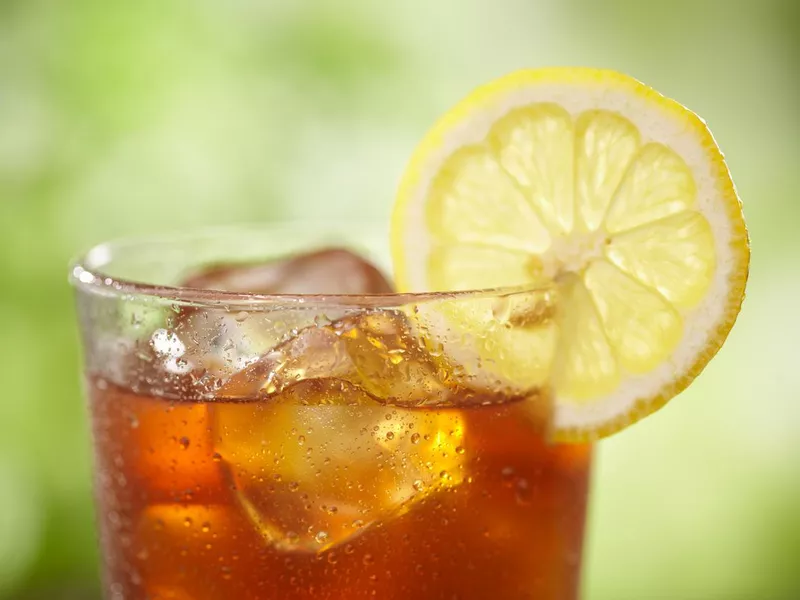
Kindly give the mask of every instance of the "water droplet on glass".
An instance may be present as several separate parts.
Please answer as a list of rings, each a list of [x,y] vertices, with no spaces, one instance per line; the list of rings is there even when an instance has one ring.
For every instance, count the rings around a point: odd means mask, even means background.
[[[531,503],[533,491],[527,479],[521,478],[516,481],[515,488],[515,497],[518,504],[526,505]]]
[[[515,475],[515,471],[513,467],[504,467],[501,471],[501,477],[504,483],[508,486],[512,485]]]
[[[178,440],[179,445],[184,449],[184,450],[188,448],[190,444],[190,440],[188,437],[184,436]]]
[[[420,440],[421,437],[419,433],[414,433],[413,435],[412,433],[410,440],[412,444],[418,444]]]
[[[324,531],[319,531],[314,537],[316,542],[320,544],[322,544],[326,543],[329,537],[328,533]]]

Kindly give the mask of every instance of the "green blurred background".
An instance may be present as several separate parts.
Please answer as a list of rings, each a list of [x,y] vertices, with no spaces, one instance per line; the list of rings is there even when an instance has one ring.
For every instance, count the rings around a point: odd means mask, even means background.
[[[79,383],[79,350],[66,268],[69,257],[92,243],[124,234],[285,217],[357,216],[387,220],[395,184],[414,145],[435,118],[476,84],[522,66],[569,64],[612,67],[638,77],[705,116],[726,153],[744,203],[753,241],[752,275],[745,307],[726,347],[694,386],[657,416],[601,444],[595,480],[584,594],[588,600],[800,598],[800,375],[797,338],[800,333],[800,237],[797,233],[800,189],[800,4],[795,0],[627,2],[499,0],[316,1],[166,0],[0,0],[0,373],[5,391],[0,398],[0,598],[57,599],[99,597],[90,490],[89,444]]]

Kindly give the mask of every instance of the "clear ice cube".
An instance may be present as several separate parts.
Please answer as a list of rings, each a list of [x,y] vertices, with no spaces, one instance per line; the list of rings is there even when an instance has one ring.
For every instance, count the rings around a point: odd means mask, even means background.
[[[330,248],[310,253],[258,264],[234,264],[211,267],[186,279],[184,283],[185,287],[263,294],[383,294],[393,292],[392,287],[381,272],[373,265],[353,252],[338,248]]]
[[[456,486],[465,478],[463,456],[458,452],[465,436],[465,424],[458,410],[406,409],[381,405],[350,382],[334,379],[316,379],[299,382],[264,402],[217,403],[211,408],[217,451],[231,478],[242,507],[266,542],[285,551],[319,552],[345,542],[378,523],[397,516],[432,493]]]

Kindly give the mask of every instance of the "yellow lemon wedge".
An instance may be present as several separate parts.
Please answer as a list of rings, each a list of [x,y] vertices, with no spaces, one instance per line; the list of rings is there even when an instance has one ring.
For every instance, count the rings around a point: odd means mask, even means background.
[[[694,379],[723,343],[741,307],[749,265],[749,243],[739,200],[721,151],[700,117],[634,79],[612,71],[583,68],[548,68],[516,72],[477,89],[443,117],[418,145],[400,185],[391,222],[391,242],[397,287],[403,291],[435,291],[509,287],[552,290],[536,295],[553,297],[552,317],[531,328],[491,327],[496,315],[490,298],[464,308],[445,303],[418,316],[427,335],[442,337],[442,351],[466,373],[494,364],[495,374],[509,385],[544,385],[552,391],[556,440],[592,440],[619,430],[659,408]],[[444,330],[462,332],[460,343],[449,343]]]

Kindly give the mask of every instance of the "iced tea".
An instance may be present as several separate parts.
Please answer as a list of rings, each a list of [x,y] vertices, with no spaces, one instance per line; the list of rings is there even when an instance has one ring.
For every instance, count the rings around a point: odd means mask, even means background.
[[[96,453],[96,489],[107,598],[119,599],[455,599],[514,598],[567,599],[577,597],[590,457],[589,446],[549,443],[550,408],[546,393],[538,389],[510,391],[456,374],[439,351],[413,327],[414,307],[392,307],[388,296],[342,297],[334,304],[272,300],[266,310],[241,310],[230,298],[207,292],[189,302],[118,297],[89,291],[79,302],[86,335],[88,385]]]

